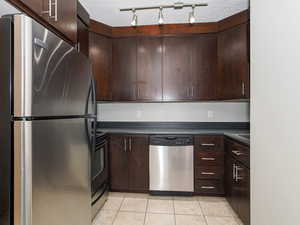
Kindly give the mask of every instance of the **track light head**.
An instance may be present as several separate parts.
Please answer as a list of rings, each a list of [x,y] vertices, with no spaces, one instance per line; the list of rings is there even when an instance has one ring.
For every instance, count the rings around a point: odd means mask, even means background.
[[[136,11],[137,10],[133,9],[132,8],[133,16],[131,23],[131,26],[135,27],[136,25],[137,27],[138,22],[138,18],[136,12]]]
[[[160,7],[159,10],[158,24],[161,25],[165,24],[164,23],[163,8],[164,7]]]
[[[189,22],[190,24],[194,24],[196,22],[195,15],[195,7],[193,4],[192,8],[192,12],[189,13]]]

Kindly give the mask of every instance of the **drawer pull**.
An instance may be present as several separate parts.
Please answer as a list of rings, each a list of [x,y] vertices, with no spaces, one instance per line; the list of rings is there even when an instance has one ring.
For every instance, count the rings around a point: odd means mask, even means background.
[[[232,151],[232,154],[233,152],[236,156],[240,156],[244,154],[245,153],[243,153],[239,151]]]
[[[215,146],[215,144],[211,143],[205,143],[201,144],[201,146]]]
[[[217,159],[215,158],[201,158],[201,160],[208,161],[215,161]]]
[[[207,189],[212,190],[210,189],[215,189],[215,187],[213,186],[201,186],[201,189]]]
[[[202,175],[215,175],[215,173],[211,172],[201,172]]]

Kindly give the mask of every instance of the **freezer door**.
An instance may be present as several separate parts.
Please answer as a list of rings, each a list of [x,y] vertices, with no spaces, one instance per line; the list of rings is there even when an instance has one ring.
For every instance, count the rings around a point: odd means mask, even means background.
[[[86,111],[89,92],[91,84],[91,67],[88,58],[78,52],[70,45],[59,38],[41,25],[25,15],[16,15],[14,18],[14,116],[19,117],[63,116],[76,115],[85,115]]]
[[[86,119],[68,119],[70,120],[32,121],[33,122],[25,121],[15,122],[14,127],[14,215],[14,225],[86,225],[91,223],[91,189],[90,166],[90,154],[86,129]]]

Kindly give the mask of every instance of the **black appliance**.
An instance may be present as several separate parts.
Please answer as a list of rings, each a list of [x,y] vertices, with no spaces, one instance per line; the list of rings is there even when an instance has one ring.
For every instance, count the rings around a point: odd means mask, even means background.
[[[108,157],[108,136],[104,133],[96,132],[96,136],[94,152],[92,154],[92,217],[94,218],[102,207],[107,199],[109,183],[108,178],[109,178]]]

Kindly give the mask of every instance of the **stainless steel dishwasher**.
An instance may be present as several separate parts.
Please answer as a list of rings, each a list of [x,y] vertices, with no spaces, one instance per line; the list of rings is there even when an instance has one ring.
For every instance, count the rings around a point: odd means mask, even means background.
[[[150,193],[155,194],[165,193],[164,194],[176,192],[177,193],[190,193],[194,192],[194,155],[193,136],[187,136],[179,135],[177,136],[161,135],[159,136],[151,136],[150,139],[149,162],[150,170]]]

